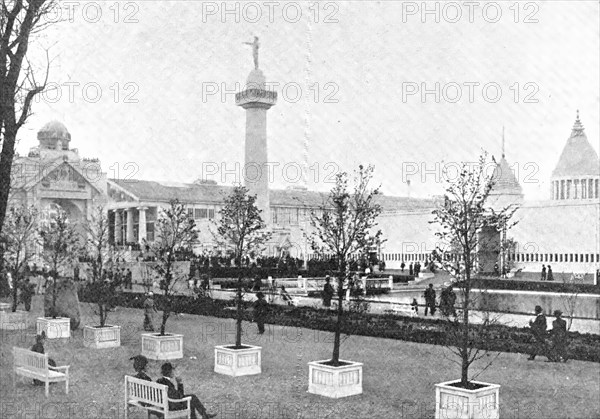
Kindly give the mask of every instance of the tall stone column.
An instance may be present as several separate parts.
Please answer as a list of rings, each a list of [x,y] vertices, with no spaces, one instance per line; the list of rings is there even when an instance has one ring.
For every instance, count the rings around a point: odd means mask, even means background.
[[[146,213],[147,207],[138,207],[139,215],[139,225],[138,230],[139,234],[138,241],[142,245],[143,241],[147,239],[146,218]]]
[[[267,144],[267,111],[277,102],[277,92],[266,89],[266,78],[260,69],[256,68],[248,76],[245,90],[236,94],[236,105],[246,110],[245,157],[244,169],[242,173],[245,186],[249,189],[250,194],[257,196],[256,205],[262,211],[261,216],[267,225],[271,225],[269,194],[269,178]]]
[[[134,231],[134,208],[129,208],[126,210],[127,216],[126,239],[126,242],[129,243],[135,242]]]
[[[115,244],[117,244],[118,245],[122,243],[122,232],[121,219],[121,215],[119,211],[118,210],[114,210],[115,220],[114,219]]]

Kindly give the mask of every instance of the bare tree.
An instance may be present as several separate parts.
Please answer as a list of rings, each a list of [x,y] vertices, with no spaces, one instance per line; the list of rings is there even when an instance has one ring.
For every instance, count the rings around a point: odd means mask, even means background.
[[[71,265],[79,257],[81,250],[80,236],[75,227],[69,220],[67,214],[63,209],[59,209],[56,216],[40,226],[39,233],[42,240],[43,248],[43,257],[45,261],[50,267],[50,273],[53,277],[50,316],[55,318],[58,315],[56,309],[57,294],[59,278],[59,270]]]
[[[12,294],[12,311],[15,312],[18,304],[18,285],[25,266],[33,255],[32,246],[39,244],[39,236],[37,230],[38,213],[36,209],[32,207],[28,208],[24,207],[14,207],[10,209],[5,220],[5,227],[2,234],[2,240],[6,246],[5,258],[7,259],[9,268],[12,272],[13,281]]]
[[[256,196],[249,194],[248,189],[243,186],[235,186],[231,194],[225,198],[223,209],[219,210],[220,218],[215,223],[217,227],[217,232],[214,236],[216,241],[226,249],[233,249],[236,264],[239,270],[236,295],[237,316],[236,327],[236,348],[241,347],[243,308],[243,280],[245,272],[243,268],[242,259],[252,252],[260,252],[261,246],[269,240],[271,234],[265,230],[266,226],[256,205]]]
[[[444,244],[431,255],[443,268],[455,277],[462,296],[459,312],[453,321],[448,321],[447,336],[451,349],[460,359],[461,371],[461,387],[470,388],[468,373],[470,365],[485,355],[482,349],[485,329],[488,325],[487,318],[481,325],[471,325],[469,316],[474,302],[471,293],[473,282],[473,274],[479,270],[479,254],[484,251],[487,244],[482,236],[484,230],[506,231],[512,227],[510,219],[517,208],[509,205],[498,212],[487,206],[487,200],[494,184],[493,177],[485,174],[487,154],[480,156],[479,164],[473,168],[470,164],[463,163],[458,178],[454,181],[449,181],[444,197],[444,201],[434,212],[434,223],[439,224],[440,230],[436,234]]]
[[[160,288],[163,292],[163,313],[160,332],[161,337],[165,335],[166,322],[173,310],[173,299],[175,291],[174,286],[188,274],[176,265],[176,251],[189,249],[198,236],[194,219],[188,215],[186,207],[177,200],[172,200],[168,208],[161,211],[155,227],[156,234],[155,239],[151,246],[152,251],[156,257],[155,271],[160,278]]]
[[[338,173],[333,187],[326,202],[315,211],[311,211],[311,225],[314,230],[308,238],[314,251],[321,255],[333,255],[337,261],[338,275],[337,280],[338,284],[337,289],[338,302],[337,307],[337,318],[335,330],[333,352],[331,362],[332,366],[339,366],[340,341],[341,329],[344,314],[343,305],[344,294],[343,289],[344,279],[349,278],[348,263],[350,255],[365,252],[377,242],[382,234],[380,230],[374,231],[377,225],[376,219],[382,210],[381,206],[374,201],[379,192],[379,188],[370,189],[369,185],[374,169],[372,165],[365,168],[361,165],[355,173],[353,191],[348,190],[348,174],[344,172]]]
[[[86,286],[90,296],[97,307],[95,311],[99,319],[99,326],[104,328],[111,308],[116,306],[119,295],[117,288],[120,284],[107,280],[109,270],[115,268],[115,261],[119,258],[119,254],[115,252],[109,242],[109,222],[108,215],[103,206],[97,206],[94,211],[89,222],[85,226],[87,237],[85,249],[86,256],[88,256],[89,263],[88,268],[92,282]]]
[[[36,33],[44,29],[50,23],[42,18],[49,13],[55,4],[55,0],[2,0],[0,7],[0,142],[1,146],[0,159],[0,235],[3,228],[9,200],[12,167],[14,158],[17,134],[31,113],[31,107],[34,97],[45,90],[49,73],[49,61],[47,53],[46,73],[40,78],[36,79],[34,67],[28,59],[27,54],[32,37]],[[3,272],[4,256],[3,258],[4,247],[0,245],[0,272]]]

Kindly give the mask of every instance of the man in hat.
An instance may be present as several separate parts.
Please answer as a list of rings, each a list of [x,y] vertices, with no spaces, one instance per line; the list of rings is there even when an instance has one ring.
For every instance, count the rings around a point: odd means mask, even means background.
[[[263,334],[265,330],[264,325],[264,319],[268,310],[268,304],[265,299],[263,293],[259,291],[256,295],[257,299],[253,304],[254,312],[254,317],[258,327],[258,333]]]
[[[153,292],[148,292],[145,300],[144,301],[144,322],[143,326],[145,331],[154,331],[153,322],[153,316],[154,312],[157,312],[154,302],[153,296]]]
[[[567,362],[567,332],[566,321],[561,317],[563,313],[559,310],[555,310],[553,314],[556,317],[552,324],[554,328],[551,330],[552,346],[552,361],[559,362]]]
[[[535,340],[535,342],[532,346],[532,350],[528,360],[534,360],[536,356],[541,354],[544,355],[546,354],[546,345],[547,325],[546,318],[544,314],[541,306],[537,305],[535,308],[536,317],[534,321],[529,321],[530,327]]]
[[[331,286],[330,280],[331,280],[329,275],[326,275],[325,282],[326,280],[323,290],[322,298],[323,300],[323,306],[329,308],[331,305],[331,301],[334,294],[334,290],[332,284]]]
[[[175,367],[168,361],[161,366],[161,371],[162,377],[157,380],[157,383],[168,386],[168,398],[173,399],[182,399],[186,397],[191,397],[190,405],[191,407],[191,412],[190,419],[197,419],[196,411],[200,414],[203,419],[207,419],[215,417],[218,414],[209,414],[196,395],[186,395],[184,392],[184,387],[180,377],[174,377],[174,371]],[[169,402],[169,410],[181,410],[186,408],[186,402]]]

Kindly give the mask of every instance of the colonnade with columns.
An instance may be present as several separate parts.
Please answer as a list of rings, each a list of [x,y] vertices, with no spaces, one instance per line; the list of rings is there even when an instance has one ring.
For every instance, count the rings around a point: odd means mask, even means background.
[[[134,243],[142,244],[146,241],[154,241],[154,222],[156,218],[156,207],[140,206],[134,207],[111,209],[107,212],[110,225],[109,231],[110,241],[116,245],[124,245]]]
[[[572,179],[568,179],[552,180],[552,200],[578,199],[597,199],[600,197],[599,192],[599,179],[590,178]]]

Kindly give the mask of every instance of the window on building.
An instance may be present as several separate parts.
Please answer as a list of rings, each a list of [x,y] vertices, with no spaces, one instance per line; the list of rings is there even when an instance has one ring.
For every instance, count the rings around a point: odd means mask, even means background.
[[[576,199],[578,198],[578,196],[579,181],[578,179],[574,179],[576,180],[573,180],[573,191],[574,189],[573,198]]]
[[[278,222],[277,211],[278,213],[277,208],[273,208],[272,211],[272,222],[273,224],[277,224]]]
[[[537,254],[535,254],[535,261],[538,262],[538,259],[539,255]]]
[[[573,254],[568,254],[570,255],[569,262],[573,262]]]
[[[578,254],[575,254],[574,257],[574,262],[578,262]]]
[[[562,180],[560,182],[560,200],[565,199],[565,182],[566,181]]]
[[[589,262],[589,254],[585,254],[585,261],[586,263]]]
[[[188,208],[187,211],[188,218],[189,217],[193,218],[194,216],[194,210],[193,208]]]
[[[559,256],[559,260],[557,261],[562,262],[563,262],[563,254],[560,254]]]
[[[583,199],[587,199],[588,183],[587,179],[582,179],[581,182],[581,198]]]
[[[215,217],[215,210],[213,209],[208,209],[208,218],[210,219],[214,219]]]

